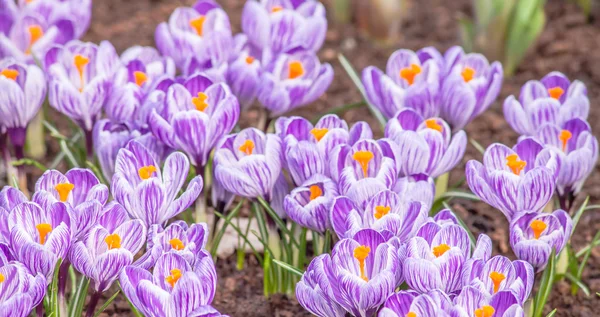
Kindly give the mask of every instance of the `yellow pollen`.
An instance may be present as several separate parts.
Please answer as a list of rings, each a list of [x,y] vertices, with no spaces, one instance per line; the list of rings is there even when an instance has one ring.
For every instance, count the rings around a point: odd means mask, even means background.
[[[310,193],[310,201],[322,196],[323,194],[323,192],[321,188],[317,185],[313,185],[309,187]]]
[[[413,312],[409,312],[404,316],[407,317],[417,317],[417,314]]]
[[[368,168],[369,162],[373,159],[374,155],[371,151],[358,151],[354,153],[352,158],[356,161],[361,165],[363,171],[364,177],[368,177]]]
[[[105,238],[105,241],[109,250],[122,247],[121,246],[121,238],[118,234],[114,233],[109,235]]]
[[[27,55],[31,54],[31,49],[35,42],[37,42],[44,34],[43,29],[38,25],[31,25],[27,28],[30,35],[30,40],[29,45],[25,53]]]
[[[17,70],[9,69],[3,69],[0,73],[3,76],[14,81],[16,81],[17,77],[18,77],[19,73]]]
[[[181,270],[177,269],[173,269],[170,271],[171,275],[167,276],[165,279],[166,282],[172,286],[170,287],[174,287],[178,280],[182,277]]]
[[[44,223],[36,225],[36,228],[39,234],[39,243],[43,245],[44,244],[45,244],[47,236],[52,230],[52,226],[50,224],[46,223]]]
[[[209,106],[207,102],[208,98],[208,96],[203,92],[199,92],[198,95],[198,97],[194,97],[192,98],[192,102],[195,106],[198,111],[202,111],[202,112]]]
[[[406,80],[409,85],[413,85],[415,77],[420,73],[421,73],[421,67],[416,64],[412,64],[408,67],[404,68],[400,70],[400,76],[401,78]]]
[[[250,140],[246,140],[239,148],[239,150],[250,156],[252,154],[255,147],[254,142]]]
[[[562,130],[559,135],[559,137],[558,137],[562,144],[562,150],[566,152],[568,140],[569,141],[572,137],[572,133],[570,131],[566,130]]]
[[[530,223],[530,227],[533,231],[535,240],[536,239],[540,239],[539,238],[544,230],[547,228],[547,224],[544,222],[540,220],[534,220]]]
[[[548,93],[550,97],[558,100],[564,94],[564,90],[560,87],[556,87],[548,89]]]
[[[173,238],[175,239],[171,239],[169,242],[172,248],[172,249],[177,250],[179,251],[184,249],[185,247],[185,246],[181,240],[177,238]]]
[[[327,134],[328,130],[327,128],[314,128],[310,130],[310,132],[315,138],[317,142],[319,141]]]
[[[495,312],[495,310],[492,306],[488,305],[485,305],[480,308],[476,309],[474,313],[475,317],[492,317]]]
[[[5,280],[5,279],[4,275],[0,273],[0,283],[4,282]]]
[[[273,8],[272,6],[271,12],[273,13],[278,12],[283,10],[283,7],[279,6],[274,6]]]
[[[255,58],[251,56],[247,56],[245,59],[245,62],[248,64],[252,64],[254,62]]]
[[[511,170],[515,175],[519,175],[526,166],[527,162],[520,160],[520,159],[517,154],[511,154],[506,157],[507,162],[506,164]]]
[[[203,34],[203,25],[206,19],[206,17],[204,16],[200,16],[196,18],[189,21],[190,26],[194,29],[199,36],[202,36]]]
[[[462,76],[465,82],[467,82],[467,83],[473,79],[475,75],[475,71],[473,68],[466,66],[461,73]]]
[[[498,292],[500,287],[501,282],[505,279],[506,279],[506,276],[504,274],[494,271],[489,274],[489,277],[492,281],[494,285],[494,294]]]
[[[146,74],[146,73],[139,71],[135,71],[134,74],[135,83],[139,86],[141,87],[147,80],[148,78]]]
[[[440,257],[441,256],[446,252],[452,248],[449,245],[445,244],[441,244],[433,248],[433,253],[436,257]]]
[[[142,167],[138,170],[138,174],[142,180],[145,180],[151,177],[157,170],[157,169],[155,166],[151,165]]]
[[[292,61],[289,63],[288,78],[290,79],[294,79],[299,77],[303,75],[304,74],[304,70],[303,65],[300,61]]]
[[[79,74],[80,80],[81,85],[79,90],[82,91],[85,85],[84,78],[84,68],[89,62],[89,58],[87,58],[83,56],[78,54],[79,55],[75,55],[74,60],[74,64]]]
[[[33,2],[35,0],[26,0],[24,1],[28,4]]]
[[[365,259],[369,256],[370,250],[371,252],[370,247],[362,245],[354,249],[354,258],[355,258],[359,261],[360,275],[360,276],[363,280],[368,281],[368,279],[365,273]]]
[[[439,132],[441,132],[443,131],[443,127],[439,124],[438,124],[436,119],[426,119],[425,122],[427,128],[435,130]]]
[[[377,219],[379,219],[388,214],[391,209],[391,207],[387,206],[376,206],[375,209],[374,217]]]
[[[60,201],[62,202],[66,202],[70,193],[74,188],[74,184],[68,183],[60,183],[55,186],[55,190],[58,192]]]

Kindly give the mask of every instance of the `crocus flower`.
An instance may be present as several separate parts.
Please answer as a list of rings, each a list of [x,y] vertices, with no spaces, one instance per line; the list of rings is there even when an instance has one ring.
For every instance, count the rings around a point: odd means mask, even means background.
[[[82,37],[89,27],[91,19],[92,9],[92,0],[45,0],[43,1],[18,1],[22,11],[27,12],[34,12],[38,15],[43,17],[51,24],[61,25],[61,23],[65,24],[69,23],[73,25],[73,33],[71,34],[72,38],[66,38],[67,41],[71,39],[77,39]]]
[[[400,291],[389,296],[386,301],[381,311],[379,312],[378,317],[404,317],[427,316],[436,316],[443,317],[450,316],[449,312],[453,305],[453,304],[449,297],[444,292],[437,290],[422,294],[410,290],[408,291]]]
[[[110,84],[109,79],[117,69],[119,61],[114,48],[108,41],[101,42],[99,46],[95,44],[72,41],[63,46],[55,46],[46,53],[45,60],[45,66],[49,73],[49,99],[50,105],[73,120],[91,137],[91,132],[95,122],[100,118],[102,108],[110,91]]]
[[[282,167],[282,147],[280,138],[273,134],[265,134],[256,128],[247,128],[236,134],[228,135],[217,148],[214,156],[215,176],[222,185],[225,190],[240,196],[251,198],[262,197],[270,201],[273,197],[273,189],[281,173]]]
[[[296,51],[298,52],[281,54],[269,64],[265,65],[260,87],[258,93],[257,98],[264,107],[270,111],[270,116],[275,117],[294,109],[306,105],[315,101],[327,90],[333,79],[333,69],[330,64],[321,64],[318,58],[314,53],[305,51]]]
[[[114,174],[115,162],[118,151],[125,146],[131,140],[140,135],[140,134],[137,130],[133,129],[126,123],[116,123],[112,122],[108,119],[102,119],[95,124],[93,132],[94,150],[98,159],[104,178],[108,180],[112,179],[112,175]]]
[[[146,316],[151,317],[176,316],[220,316],[216,310],[210,306],[215,293],[217,275],[210,254],[204,251],[199,254],[194,266],[190,265],[183,257],[175,253],[166,253],[159,258],[152,273],[135,266],[128,266],[120,273],[120,283],[124,293],[133,305]]]
[[[201,64],[220,65],[227,62],[232,45],[232,37],[230,23],[227,15],[214,0],[200,0],[192,7],[178,7],[171,15],[168,22],[164,22],[158,25],[155,32],[155,39],[158,49],[163,55],[171,57],[179,69],[187,69],[190,61]]]
[[[39,273],[34,276],[29,273],[26,268],[19,263],[12,263],[0,266],[0,316],[5,317],[24,317],[29,316],[31,311],[40,304],[45,295],[47,283],[45,277]]]
[[[56,264],[59,259],[65,259],[72,240],[72,232],[71,228],[73,222],[63,205],[55,204],[47,209],[41,208],[38,204],[31,202],[23,202],[16,206],[10,213],[8,220],[8,226],[12,228],[10,233],[11,247],[16,259],[26,267],[31,273],[35,274],[40,273],[46,277],[47,284],[51,282]]]
[[[440,95],[441,101],[440,117],[446,121],[454,131],[460,130],[476,117],[490,107],[497,97],[501,88],[503,77],[503,72],[502,65],[497,61],[490,64],[483,55],[476,53],[465,54],[461,47],[455,46],[447,51],[444,56],[447,75],[446,73]]]
[[[109,289],[112,284],[118,277],[121,270],[132,263],[135,255],[145,243],[146,235],[146,229],[142,221],[138,219],[109,223],[109,228],[105,228],[102,223],[92,228],[86,238],[73,244],[69,257],[74,267],[85,276],[93,280],[94,288],[96,292],[103,292]],[[108,215],[101,220],[108,222],[115,222],[114,220],[122,220]]]
[[[363,317],[372,316],[401,282],[402,271],[395,246],[391,243],[386,241],[382,235],[370,228],[357,232],[353,238],[340,240],[333,248],[330,265],[324,266],[335,301],[347,311],[353,315]]]
[[[556,189],[561,199],[566,203],[571,203],[574,198],[580,191],[586,179],[591,173],[595,165],[598,158],[598,140],[592,133],[590,126],[587,122],[579,118],[568,120],[561,126],[550,123],[544,124],[538,128],[537,137],[540,141],[552,150],[556,155],[561,167],[558,176]]]
[[[156,110],[151,115],[149,121],[150,128],[154,135],[161,141],[172,148],[184,151],[189,157],[193,165],[198,168],[202,168],[207,162],[210,153],[219,140],[233,129],[238,120],[240,111],[238,101],[225,84],[214,84],[207,78],[199,74],[186,81],[185,85],[174,84],[168,89],[164,111],[161,116]]]
[[[508,290],[500,291],[491,296],[487,295],[484,291],[478,290],[477,288],[466,286],[454,300],[455,305],[452,309],[451,316],[464,317],[478,316],[485,317],[525,317],[524,312],[517,299],[513,293]]]
[[[183,220],[173,223],[163,230],[155,235],[152,239],[152,253],[159,257],[165,253],[175,253],[181,256],[193,267],[196,260],[201,258],[209,236],[208,228],[206,223],[199,223],[188,226]]]
[[[465,132],[461,130],[453,134],[446,122],[439,118],[433,118],[425,119],[412,109],[405,109],[400,111],[392,118],[388,122],[385,129],[385,136],[393,140],[398,144],[400,153],[400,173],[404,176],[410,176],[420,174],[425,174],[434,178],[448,172],[460,162],[466,149],[467,138]]]
[[[234,37],[234,43],[235,47],[228,68],[226,76],[226,81],[234,94],[239,100],[242,110],[246,109],[255,101],[261,81],[262,69],[261,63],[256,53],[251,49],[245,34],[239,34]]]
[[[313,259],[307,268],[301,279],[296,285],[295,295],[298,301],[306,310],[315,315],[321,317],[342,317],[346,316],[346,312],[342,306],[335,301],[335,296],[330,282],[325,269],[332,266],[330,254],[323,254]]]
[[[466,166],[466,179],[471,190],[484,201],[501,211],[510,221],[515,214],[524,210],[540,211],[552,197],[555,187],[556,179],[559,169],[559,163],[555,154],[530,138],[526,138],[517,143],[512,149],[504,145],[498,143],[490,145],[484,153],[483,164],[474,160],[469,161]]]
[[[23,158],[23,147],[25,143],[26,132],[28,124],[35,116],[39,110],[46,96],[46,81],[43,73],[36,65],[28,65],[15,62],[15,60],[9,58],[0,60],[0,89],[3,93],[0,96],[0,126],[8,132],[12,143],[15,148],[17,158]]]
[[[405,49],[395,51],[388,60],[385,73],[373,66],[366,67],[362,73],[362,82],[364,86],[368,101],[379,109],[386,118],[392,118],[400,109],[411,108],[422,116],[427,118],[439,115],[439,96],[441,87],[440,80],[440,69],[442,58],[440,53],[433,48],[429,47],[415,52]]]
[[[285,197],[284,208],[287,215],[291,220],[302,226],[318,232],[324,233],[327,229],[331,227],[329,217],[329,211],[334,199],[337,195],[337,185],[330,179],[318,174],[312,177],[303,183],[302,186],[298,187]]]
[[[147,228],[154,224],[162,225],[171,218],[187,209],[198,198],[203,186],[203,179],[199,176],[194,177],[190,182],[186,190],[177,198],[178,194],[182,188],[189,172],[189,161],[185,155],[179,152],[174,152],[167,157],[162,171],[150,152],[140,143],[134,140],[129,142],[127,146],[119,151],[115,166],[115,173],[113,177],[111,189],[113,197],[126,209],[131,218],[142,220]]]
[[[563,210],[557,210],[552,213],[539,213],[530,211],[526,211],[520,214],[511,222],[510,229],[510,240],[511,246],[516,256],[520,259],[529,262],[539,272],[545,268],[551,253],[553,249],[555,254],[559,254],[569,240],[573,226],[572,220],[568,213]]]
[[[423,224],[427,217],[428,209],[423,207],[420,202],[411,201],[407,201],[397,194],[389,190],[383,190],[370,198],[366,203],[364,209],[356,206],[351,200],[344,196],[336,197],[331,208],[331,223],[336,234],[341,238],[348,238],[352,236],[362,229],[368,228],[373,229],[387,236],[397,236],[401,243],[406,241],[414,236],[418,228]]]
[[[311,52],[317,52],[324,42],[327,29],[327,22],[325,8],[318,0],[296,0],[256,1],[252,0],[245,3],[242,15],[242,29],[252,45],[263,52],[263,61],[268,62],[270,57],[278,55],[300,47]]]
[[[504,114],[507,121],[512,128],[520,134],[524,135],[535,136],[538,128],[544,123],[548,123],[561,126],[566,122],[574,118],[587,119],[590,105],[585,85],[578,80],[571,83],[569,79],[563,74],[559,72],[551,72],[539,81],[535,80],[530,80],[522,87],[518,100],[512,95],[506,98],[504,105]]]
[[[361,139],[372,139],[372,132],[369,126],[364,122],[356,122],[349,131],[347,123],[336,115],[325,115],[314,125],[304,118],[300,117],[282,117],[277,120],[276,125],[276,133],[280,136],[284,143],[285,162],[295,184],[301,184],[314,175],[318,174],[329,176],[329,169],[330,155],[334,147],[340,144],[348,144],[352,145]]]
[[[392,190],[400,195],[409,201],[419,201],[425,206],[431,207],[434,201],[435,193],[435,182],[432,178],[424,174],[416,174],[418,175],[407,176],[398,178]]]

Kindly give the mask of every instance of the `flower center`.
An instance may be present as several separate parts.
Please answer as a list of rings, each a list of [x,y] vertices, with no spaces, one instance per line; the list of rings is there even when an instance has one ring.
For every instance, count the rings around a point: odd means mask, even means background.
[[[368,281],[368,279],[365,273],[365,260],[369,255],[370,251],[370,247],[362,245],[354,249],[354,257],[359,261],[360,276],[363,280]]]
[[[172,248],[172,249],[177,250],[179,251],[184,249],[185,247],[184,243],[179,239],[178,238],[174,238],[169,241],[169,242]]]
[[[206,19],[206,17],[202,15],[198,17],[189,21],[189,25],[194,29],[197,34],[197,35],[202,36],[203,34],[203,25]]]
[[[245,62],[248,64],[252,64],[254,62],[255,58],[251,56],[247,56],[245,59]]]
[[[279,6],[273,6],[271,9],[271,11],[272,13],[279,12],[283,10],[283,7]]]
[[[492,317],[495,311],[495,310],[492,306],[488,305],[485,305],[480,308],[476,309],[474,313],[475,317]]]
[[[318,143],[326,134],[327,134],[328,130],[327,128],[314,128],[310,130],[310,132],[315,138]]]
[[[426,119],[425,122],[427,128],[435,130],[441,133],[443,131],[443,127],[439,124],[438,123],[436,119]]]
[[[9,69],[3,69],[0,73],[3,76],[14,81],[16,81],[17,77],[18,77],[19,73],[17,70]]]
[[[133,73],[134,77],[135,83],[140,87],[146,82],[148,78],[146,74],[146,73],[140,71],[136,71]]]
[[[39,242],[41,245],[45,244],[47,236],[51,231],[52,233],[52,228],[51,224],[46,223],[42,223],[35,226],[38,232],[39,236]]]
[[[177,282],[181,277],[182,276],[181,271],[182,270],[177,269],[173,269],[171,270],[170,271],[171,275],[167,276],[165,279],[166,282],[172,286],[170,287],[174,287]]]
[[[572,133],[570,131],[566,130],[562,130],[559,135],[559,137],[558,137],[562,144],[562,150],[566,152],[568,140],[569,141],[572,137]]]
[[[323,192],[321,188],[317,185],[313,185],[309,187],[310,193],[310,201],[322,196],[323,194]]]
[[[141,167],[138,171],[138,173],[139,177],[143,180],[145,180],[151,177],[157,170],[157,168],[156,167],[152,165],[148,165],[148,166]]]
[[[199,92],[198,95],[198,97],[194,97],[192,98],[192,102],[196,108],[197,110],[202,112],[209,106],[207,102],[208,98],[207,94],[206,94],[203,92]]]
[[[43,29],[38,25],[31,25],[28,27],[28,31],[30,35],[30,40],[29,45],[25,52],[27,55],[31,54],[31,49],[34,44],[44,35]]]
[[[474,78],[476,72],[475,71],[473,68],[466,66],[461,73],[462,77],[463,77],[464,81],[468,83],[470,81]]]
[[[238,149],[247,155],[252,155],[253,151],[255,147],[254,142],[250,140],[246,140]]]
[[[548,89],[548,93],[551,98],[557,99],[557,100],[561,98],[561,97],[564,93],[564,90],[560,87],[556,87]]]
[[[520,159],[517,154],[511,154],[506,157],[507,162],[506,164],[511,170],[515,175],[520,175],[520,174],[526,166],[527,162],[520,160]]]
[[[4,282],[5,280],[5,279],[4,275],[0,273],[0,283]]]
[[[78,72],[80,79],[80,81],[81,85],[79,91],[83,91],[85,85],[84,74],[85,66],[89,64],[89,58],[87,58],[81,55],[77,54],[74,58],[74,64]]]
[[[506,279],[506,276],[503,274],[496,271],[494,271],[489,274],[489,277],[492,281],[494,285],[494,294],[498,292],[502,281]]]
[[[55,186],[55,190],[58,192],[59,198],[61,202],[66,202],[70,193],[74,188],[74,184],[68,183],[60,183]]]
[[[288,78],[290,79],[294,79],[299,77],[303,75],[305,71],[303,65],[300,61],[292,61],[289,63],[288,70]]]
[[[391,207],[389,206],[376,206],[375,209],[374,217],[377,219],[379,219],[388,214],[391,209]]]
[[[452,248],[447,244],[441,244],[433,248],[433,253],[436,257],[440,257],[441,256],[446,252]]]
[[[121,238],[118,234],[114,233],[109,235],[105,238],[105,241],[109,250],[122,247],[121,246]]]
[[[368,177],[368,168],[369,162],[373,159],[374,155],[371,151],[358,151],[354,153],[352,158],[359,163],[363,171],[364,177]]]
[[[400,70],[400,77],[405,80],[406,80],[410,87],[414,82],[415,77],[422,71],[420,66],[416,64],[412,64],[408,67],[404,68]]]
[[[547,228],[547,224],[544,222],[540,220],[534,220],[530,223],[530,227],[533,231],[535,240],[536,239],[540,239],[539,238],[544,230]]]
[[[404,316],[407,317],[417,317],[417,314],[413,312],[409,312]]]

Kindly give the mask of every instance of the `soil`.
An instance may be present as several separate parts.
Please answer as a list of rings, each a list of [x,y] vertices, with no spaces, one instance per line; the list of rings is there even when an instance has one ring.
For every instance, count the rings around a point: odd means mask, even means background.
[[[589,120],[594,131],[600,131],[600,108],[595,106],[600,97],[600,18],[600,12],[594,12],[589,22],[579,8],[568,0],[549,0],[545,8],[548,22],[537,44],[531,49],[513,77],[505,78],[501,95],[495,104],[466,128],[467,134],[485,147],[495,142],[514,144],[518,136],[505,122],[502,112],[502,102],[509,94],[517,94],[526,80],[537,79],[554,70],[564,72],[569,78],[582,80],[587,86],[592,106]],[[321,60],[333,64],[336,76],[334,82],[323,97],[308,107],[298,110],[294,114],[313,118],[315,114],[334,107],[359,101],[361,96],[337,60],[338,53],[343,53],[358,71],[371,64],[384,69],[388,57],[398,48],[419,49],[426,46],[434,46],[442,51],[460,43],[457,18],[462,14],[470,15],[471,0],[413,0],[402,24],[400,39],[391,45],[384,46],[376,44],[363,36],[351,25],[336,25],[331,21],[324,48],[320,52]],[[154,31],[157,24],[168,19],[171,12],[178,6],[194,4],[194,0],[179,1],[167,0],[141,0],[135,1],[103,0],[94,2],[92,26],[83,40],[97,42],[109,39],[120,53],[131,45],[154,45]],[[213,303],[220,312],[234,316],[309,316],[294,299],[286,296],[276,296],[266,299],[262,296],[262,273],[255,260],[248,256],[244,270],[238,271],[235,266],[235,257],[217,261],[219,280],[217,295]],[[451,201],[451,206],[476,234],[486,233],[494,240],[494,252],[512,256],[508,242],[507,222],[501,213],[484,203],[461,200]],[[600,298],[595,295],[587,297],[581,292],[571,297],[569,284],[563,280],[556,284],[546,309],[557,308],[557,316],[600,316]],[[572,239],[573,249],[578,250],[589,244],[593,236],[600,228],[600,210],[590,210],[584,214]],[[594,294],[600,290],[600,248],[596,248],[592,253],[582,279]],[[577,205],[589,194],[591,204],[600,204],[600,174],[597,166],[579,197]],[[228,13],[235,32],[239,31],[240,18],[244,0],[219,0]],[[348,111],[341,116],[349,122],[367,119],[379,137],[383,132],[365,107]],[[451,173],[450,184],[461,181],[464,176],[464,163],[471,159],[481,159],[481,154],[470,145],[462,163]],[[120,297],[103,315],[118,316],[130,316],[126,300]],[[242,126],[252,125],[258,119],[257,109],[252,109],[243,114]],[[51,154],[59,149],[55,141],[50,141]],[[29,168],[34,175],[38,173]]]

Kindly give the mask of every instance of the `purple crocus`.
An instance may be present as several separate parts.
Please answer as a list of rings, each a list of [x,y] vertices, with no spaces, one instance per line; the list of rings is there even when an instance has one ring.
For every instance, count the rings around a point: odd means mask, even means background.
[[[392,118],[400,109],[411,108],[425,118],[439,116],[439,96],[441,87],[440,78],[440,68],[442,64],[442,55],[434,48],[428,47],[415,52],[405,49],[398,50],[392,54],[388,60],[385,74],[373,65],[363,69],[362,80],[368,101],[379,109],[387,118]]]
[[[217,277],[213,261],[209,253],[202,251],[198,256],[193,267],[183,257],[175,253],[166,253],[159,258],[151,273],[141,268],[134,266],[128,266],[120,273],[120,282],[122,290],[129,300],[140,312],[149,317],[178,316],[221,316],[218,312],[210,306],[215,294]]]
[[[516,132],[523,135],[534,136],[538,128],[544,123],[548,123],[561,126],[566,122],[574,118],[587,119],[589,112],[590,103],[587,94],[587,90],[585,86],[582,82],[578,81],[571,82],[565,75],[559,72],[551,72],[539,81],[535,80],[530,80],[522,87],[518,100],[512,95],[506,98],[504,105],[504,114],[507,121]]]
[[[234,52],[228,66],[226,77],[226,81],[234,94],[239,100],[242,110],[246,109],[255,101],[261,82],[262,68],[258,53],[254,52],[250,46],[246,34],[239,34],[234,37]]]
[[[412,109],[405,109],[400,111],[392,118],[388,122],[385,129],[385,136],[398,143],[400,154],[400,174],[406,176],[424,174],[434,178],[448,172],[460,162],[466,149],[467,138],[465,132],[461,130],[453,135],[447,123],[439,118],[433,118],[425,119]]]
[[[383,190],[371,197],[366,203],[364,209],[357,206],[348,198],[344,196],[336,197],[331,208],[331,221],[333,229],[339,238],[347,238],[351,237],[359,231],[366,228],[373,229],[381,233],[385,236],[396,236],[402,243],[415,236],[417,229],[426,221],[428,210],[420,202],[412,201],[407,201],[397,194],[389,190]]]
[[[444,56],[445,72],[443,86],[440,94],[441,102],[440,117],[444,119],[451,127],[454,132],[460,130],[476,117],[489,108],[496,99],[501,89],[503,77],[503,72],[502,65],[497,61],[490,64],[483,55],[476,53],[465,54],[461,47],[455,46],[446,51]]]
[[[313,259],[307,268],[301,279],[296,285],[295,294],[298,301],[306,310],[315,315],[321,317],[342,317],[346,316],[346,312],[342,306],[336,302],[331,283],[326,273],[326,268],[333,266],[330,254],[323,254]]]
[[[22,12],[34,12],[36,15],[44,17],[49,23],[54,24],[68,23],[73,24],[73,38],[76,39],[82,37],[89,27],[91,19],[92,9],[92,0],[53,0],[35,1],[19,0],[18,3]],[[71,38],[67,38],[69,41]]]
[[[46,80],[43,72],[37,66],[18,63],[10,58],[0,60],[0,90],[3,92],[0,96],[0,125],[1,129],[6,129],[13,145],[18,159],[23,158],[23,147],[25,143],[27,126],[37,113],[46,97]]]
[[[386,301],[383,307],[379,312],[378,317],[406,317],[429,316],[449,317],[450,316],[449,312],[453,306],[453,304],[448,295],[441,291],[437,290],[422,294],[411,290],[406,291],[400,291],[389,296]]]
[[[45,295],[47,283],[45,277],[41,274],[32,275],[19,263],[11,263],[0,266],[0,316],[5,317],[24,317],[29,316],[31,311],[40,304]]]
[[[238,101],[225,84],[214,84],[207,78],[199,74],[186,81],[184,85],[174,84],[168,88],[164,110],[161,115],[156,111],[152,112],[149,121],[150,129],[157,138],[172,148],[184,151],[189,157],[193,165],[197,168],[201,168],[207,163],[209,154],[220,139],[233,129],[238,120],[240,111]]]
[[[184,221],[179,221],[169,225],[167,228],[155,234],[152,238],[152,249],[150,251],[156,259],[165,253],[175,253],[183,257],[193,267],[197,259],[201,259],[208,239],[209,233],[206,223],[199,223],[188,226]],[[150,266],[154,266],[153,262]]]
[[[262,197],[270,201],[273,197],[273,191],[282,169],[282,146],[280,138],[273,134],[265,134],[256,128],[247,128],[236,134],[232,134],[225,138],[217,148],[214,156],[215,176],[221,184],[225,190],[240,196],[251,198]]]
[[[526,211],[520,214],[511,222],[510,229],[510,240],[511,246],[516,256],[520,259],[528,262],[539,272],[544,269],[549,259],[551,253],[554,249],[555,254],[559,254],[565,246],[570,238],[573,225],[572,220],[568,213],[563,210],[557,210],[552,213],[541,213],[530,211]]]
[[[479,197],[492,206],[500,210],[510,221],[516,213],[526,210],[539,211],[548,203],[552,197],[555,188],[556,178],[560,169],[560,161],[557,160],[556,155],[531,138],[525,138],[516,144],[512,149],[504,145],[496,143],[489,146],[484,154],[483,163],[473,160],[469,161],[466,166],[466,179],[471,190]]]
[[[524,311],[514,294],[508,290],[500,291],[490,297],[485,292],[473,287],[467,286],[461,292],[454,300],[454,306],[451,312],[451,316],[464,317],[478,316],[485,317],[524,317]]]
[[[423,205],[431,207],[434,201],[435,193],[435,182],[432,178],[424,174],[401,177],[397,179],[392,190],[402,196],[405,200],[412,201],[420,201]]]
[[[136,130],[131,128],[129,124],[125,123],[114,123],[107,119],[102,119],[97,122],[94,127],[93,133],[94,151],[98,159],[104,178],[108,180],[112,179],[112,175],[114,174],[115,162],[118,151],[125,146],[131,140],[140,135],[140,133]]]
[[[182,188],[189,172],[189,161],[185,155],[179,152],[174,152],[167,157],[162,170],[150,152],[138,141],[133,140],[129,142],[127,146],[119,151],[115,166],[115,173],[112,179],[112,184],[111,188],[114,199],[122,205],[133,219],[141,219],[147,228],[154,224],[164,225],[166,221],[187,209],[198,198],[203,186],[203,179],[199,176],[194,177],[190,182],[186,190],[177,198],[178,194]]]
[[[297,52],[281,54],[269,64],[265,65],[257,97],[259,101],[265,108],[269,110],[271,117],[275,117],[294,109],[306,105],[315,101],[327,90],[333,79],[333,69],[330,64],[321,64],[315,53],[304,51],[297,51]]]
[[[302,226],[318,232],[323,233],[331,227],[329,216],[329,211],[334,199],[337,195],[337,185],[330,179],[321,175],[316,174],[286,196],[284,202],[284,209],[289,219]]]
[[[171,15],[168,22],[164,22],[158,25],[155,32],[155,39],[158,49],[163,55],[171,57],[179,69],[188,69],[191,62],[208,67],[224,64],[228,61],[232,45],[232,37],[229,19],[225,11],[213,0],[200,0],[192,7],[178,7]]]

